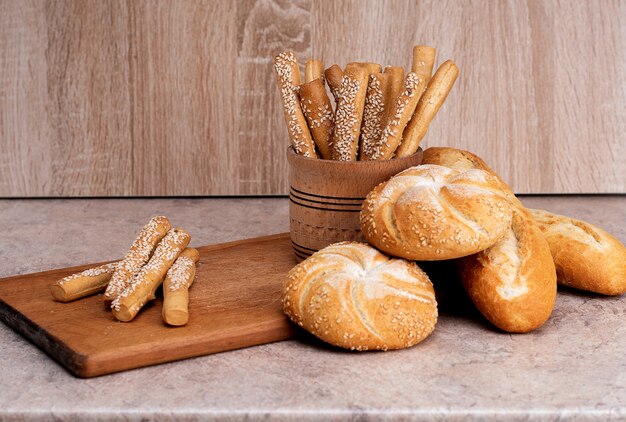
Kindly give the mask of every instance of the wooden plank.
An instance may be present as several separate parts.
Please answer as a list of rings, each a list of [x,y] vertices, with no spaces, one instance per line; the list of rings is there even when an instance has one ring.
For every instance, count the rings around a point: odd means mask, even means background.
[[[621,158],[626,154],[624,109],[626,101],[626,3],[618,0],[602,0],[598,3],[546,1],[513,2],[377,0],[321,2],[242,1],[233,3],[196,0],[183,2],[113,1],[0,1],[0,187],[0,196],[287,194],[286,135],[270,61],[279,50],[295,49],[302,61],[314,55],[328,63],[364,60],[409,66],[412,44],[423,43],[437,46],[440,62],[449,57],[458,63],[461,73],[456,86],[430,128],[423,145],[447,145],[468,149],[480,155],[520,193],[626,192],[626,169]]]
[[[48,196],[84,196],[131,195],[132,148],[130,134],[131,120],[130,97],[127,88],[129,84],[127,10],[124,1],[92,1],[80,2],[67,0],[46,2],[45,14],[48,31],[48,42],[46,53],[48,91],[40,93],[48,97],[48,116],[50,124],[49,142],[52,179]]]
[[[177,195],[236,194],[237,181],[233,174],[238,165],[236,153],[238,145],[235,135],[236,98],[234,94],[237,78],[234,21],[235,3],[197,1],[167,2],[133,1],[128,3],[131,38],[130,56],[133,124],[133,161],[134,171],[133,192],[138,195]]]
[[[282,312],[280,292],[288,271],[296,264],[288,233],[197,248],[201,254],[195,281],[190,291],[190,322],[185,327],[168,327],[161,321],[161,298],[146,306],[131,323],[119,323],[104,306],[101,294],[66,304],[53,301],[48,287],[51,283],[70,274],[92,267],[96,264],[0,279],[0,319],[31,341],[78,377],[91,377],[139,367],[282,340],[294,336],[295,330]]]
[[[0,196],[44,196],[50,193],[51,162],[49,158],[50,150],[49,123],[46,112],[47,102],[47,65],[46,61],[47,25],[45,14],[45,4],[37,1],[0,1]]]

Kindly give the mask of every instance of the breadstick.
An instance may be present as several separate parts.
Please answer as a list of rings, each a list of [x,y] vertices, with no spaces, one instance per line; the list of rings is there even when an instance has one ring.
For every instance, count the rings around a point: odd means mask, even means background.
[[[413,53],[412,72],[417,74],[424,81],[426,87],[429,82],[431,77],[436,55],[436,49],[428,46],[416,45],[413,49]]]
[[[334,126],[334,115],[331,103],[326,91],[324,84],[321,78],[317,78],[300,86],[299,94],[303,112],[306,119],[312,136],[322,159],[331,159],[331,138]]]
[[[171,227],[169,220],[163,216],[157,216],[152,218],[146,226],[142,230],[131,246],[125,257],[119,264],[113,274],[104,294],[105,303],[109,304],[119,296],[129,285],[132,278],[149,259],[157,244],[166,234]]]
[[[142,307],[149,301],[154,299],[154,293],[164,280],[166,273],[176,259],[188,244],[191,238],[189,234],[183,230],[178,228],[174,228],[168,232],[159,244],[149,261],[133,278],[131,284],[115,299],[111,305],[114,316],[119,320],[125,322],[131,321],[137,314]]]
[[[164,322],[170,325],[177,326],[185,325],[188,321],[189,317],[188,307],[189,297],[188,290],[194,280],[195,274],[195,265],[199,259],[199,254],[197,250],[193,248],[187,248],[181,253],[167,273],[163,286],[163,292],[164,298],[162,310],[162,317]]]
[[[356,66],[363,67],[368,73],[369,74],[381,73],[382,72],[382,68],[380,64],[375,63],[359,62],[351,62],[345,67],[349,67]]]
[[[419,98],[419,94],[423,89],[423,81],[418,78],[416,74],[409,72],[404,83],[404,88],[398,97],[390,106],[386,115],[386,122],[380,140],[376,143],[365,157],[368,160],[374,160],[391,159],[396,149],[400,143],[403,131],[407,123],[413,114]]]
[[[68,302],[103,291],[106,287],[118,263],[113,262],[77,273],[66,277],[58,281],[50,287],[52,295],[57,301],[64,302]]]
[[[402,90],[405,77],[404,76],[404,68],[397,66],[387,66],[384,70],[383,74],[389,74],[390,81],[389,82],[387,88],[383,93],[383,96],[385,104],[388,105],[392,104],[395,99],[399,96]]]
[[[334,98],[336,103],[340,102],[339,101],[339,93],[341,86],[343,75],[343,71],[337,64],[333,64],[330,68],[326,69],[324,73],[326,81]]]
[[[385,110],[389,105],[385,102],[384,93],[387,89],[390,81],[390,74],[377,73],[370,75],[368,85],[364,109],[360,139],[359,160],[364,160],[372,154],[372,149],[381,138],[383,129]]]
[[[306,62],[305,69],[305,82],[310,82],[314,80],[322,77],[324,69],[322,61],[313,59],[311,59]]]
[[[453,61],[449,60],[441,65],[433,76],[431,80],[419,101],[414,114],[404,131],[401,144],[396,151],[396,157],[405,157],[414,154],[417,150],[422,139],[426,133],[430,124],[447,97],[457,78],[458,74],[458,68]]]
[[[345,70],[339,95],[339,100],[335,116],[335,127],[332,138],[332,159],[343,161],[355,161],[357,157],[358,143],[363,114],[368,81],[368,73],[363,67],[356,65],[352,66],[348,65]]]
[[[291,144],[297,154],[312,158],[316,158],[315,146],[302,111],[296,91],[301,84],[300,70],[296,56],[292,51],[287,51],[278,55],[274,60],[274,67],[277,77],[277,81],[283,105],[285,119]]]

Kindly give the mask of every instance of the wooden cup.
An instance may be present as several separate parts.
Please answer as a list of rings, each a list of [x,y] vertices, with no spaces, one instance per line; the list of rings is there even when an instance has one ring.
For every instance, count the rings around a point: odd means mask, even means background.
[[[292,245],[298,261],[305,259],[315,252],[333,243],[344,241],[364,241],[361,233],[359,215],[363,201],[369,192],[375,187],[401,171],[421,163],[423,152],[421,148],[412,156],[397,159],[374,161],[338,161],[307,158],[296,154],[290,146],[287,151],[287,155],[290,171],[290,232]]]

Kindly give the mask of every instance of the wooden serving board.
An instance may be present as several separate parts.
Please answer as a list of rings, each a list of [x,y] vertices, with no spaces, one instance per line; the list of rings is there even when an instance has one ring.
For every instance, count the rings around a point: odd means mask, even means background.
[[[78,377],[91,377],[171,361],[283,340],[292,337],[296,331],[281,311],[280,289],[287,273],[296,263],[288,233],[228,243],[199,247],[200,259],[195,283],[190,290],[190,321],[186,327],[168,327],[161,321],[161,297],[146,306],[131,323],[118,322],[104,305],[101,294],[69,303],[61,303],[53,300],[48,286],[63,277],[97,265],[93,264],[0,279],[0,319],[40,348]]]

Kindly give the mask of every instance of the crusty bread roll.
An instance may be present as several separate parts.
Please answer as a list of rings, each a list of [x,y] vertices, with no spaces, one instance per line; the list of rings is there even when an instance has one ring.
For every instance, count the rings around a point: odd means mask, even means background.
[[[534,222],[532,217],[524,208],[514,208],[511,226],[503,238],[490,248],[457,261],[463,286],[478,309],[487,319],[500,329],[510,332],[529,332],[539,327],[549,318],[554,306],[557,288],[556,273],[549,246],[539,228]]]
[[[382,350],[410,347],[425,339],[434,329],[437,318],[437,306],[432,285],[426,274],[414,263],[398,259],[391,259],[367,244],[354,242],[344,242],[329,246],[317,252],[291,270],[283,289],[283,310],[290,319],[324,341],[337,346],[358,351],[371,349]]]
[[[553,308],[556,294],[556,273],[548,245],[537,224],[506,183],[479,157],[467,151],[451,148],[434,147],[424,150],[423,163],[442,165],[461,171],[480,169],[493,174],[502,190],[508,193],[507,197],[513,208],[513,216],[512,225],[503,238],[491,247],[479,253],[458,260],[463,285],[471,299],[484,316],[500,329],[511,332],[529,332],[541,326],[548,318]]]
[[[549,245],[556,268],[558,282],[569,287],[607,295],[620,295],[626,292],[626,249],[620,241],[597,226],[582,221],[541,210],[530,210],[535,220],[543,232]]]
[[[494,175],[500,184],[502,189],[507,191],[514,197],[512,189],[479,157],[471,152],[459,149],[447,147],[429,147],[423,153],[422,164],[433,164],[448,167],[459,171],[463,171],[475,169],[483,170]],[[520,205],[522,204],[515,198],[515,202]]]
[[[476,253],[489,247],[503,237],[511,222],[511,207],[494,176],[482,170],[471,170],[462,172],[438,165],[420,165],[403,171],[375,188],[367,197],[363,204],[360,217],[362,232],[367,241],[385,253],[403,258],[419,260],[440,260],[457,258]]]

